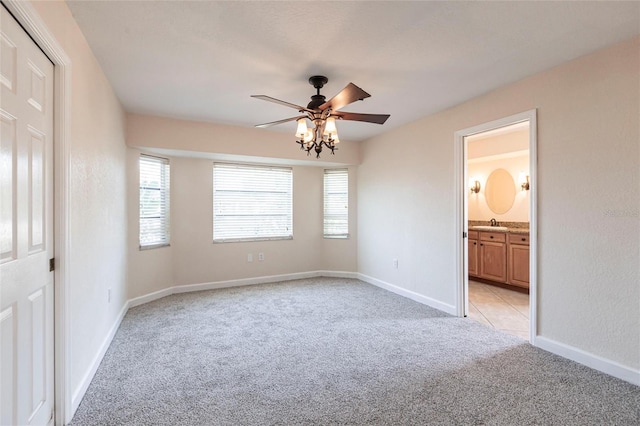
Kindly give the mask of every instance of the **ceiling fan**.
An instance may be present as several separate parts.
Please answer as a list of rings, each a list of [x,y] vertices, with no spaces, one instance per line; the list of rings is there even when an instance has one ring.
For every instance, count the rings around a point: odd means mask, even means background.
[[[372,96],[351,82],[344,89],[327,102],[325,96],[320,94],[320,89],[328,82],[328,78],[324,76],[313,76],[309,78],[309,83],[317,90],[316,94],[311,96],[311,100],[306,107],[287,102],[264,95],[252,95],[251,97],[275,103],[296,109],[302,115],[272,122],[255,125],[256,127],[263,128],[292,121],[298,121],[296,136],[300,139],[296,141],[309,156],[311,150],[316,151],[316,158],[319,158],[324,146],[330,149],[333,155],[339,142],[335,120],[359,121],[380,124],[384,124],[391,115],[385,114],[367,114],[338,111],[342,108],[358,100]],[[314,124],[313,128],[307,127],[307,118]]]

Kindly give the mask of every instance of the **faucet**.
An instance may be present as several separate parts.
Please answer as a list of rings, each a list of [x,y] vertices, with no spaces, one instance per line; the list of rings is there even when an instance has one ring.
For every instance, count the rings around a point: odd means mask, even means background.
[[[498,224],[498,223],[495,218],[492,218],[490,221],[490,226],[494,227],[499,225]]]

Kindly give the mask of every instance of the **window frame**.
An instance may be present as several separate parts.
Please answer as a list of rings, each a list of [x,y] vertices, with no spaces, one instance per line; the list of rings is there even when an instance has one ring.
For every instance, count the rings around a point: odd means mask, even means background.
[[[139,231],[138,242],[139,250],[146,250],[170,246],[171,236],[171,216],[170,212],[171,208],[170,197],[171,188],[170,179],[170,159],[141,153],[138,162],[138,175],[139,179],[138,186],[139,203],[138,216]],[[160,191],[160,198],[161,202],[160,211],[160,215],[156,217],[143,217],[143,191],[150,191],[148,190]],[[158,187],[142,187],[143,161],[147,161],[151,164],[160,164],[160,178]],[[161,225],[162,235],[159,239],[155,239],[149,243],[142,243],[143,227],[142,223],[144,219],[158,219]]]
[[[336,169],[325,169],[323,175],[323,238],[328,239],[346,239],[350,238],[349,227],[349,168],[338,168]],[[334,213],[329,213],[334,216],[343,216],[346,221],[346,229],[343,229],[344,232],[336,232],[330,233],[331,229],[327,229],[328,213],[328,202],[340,202],[335,200],[331,200],[331,193],[328,193],[328,176],[338,176],[347,178],[342,192],[333,192],[333,194],[338,194],[342,196],[346,196],[346,213],[338,215]]]
[[[293,168],[284,166],[235,163],[214,162],[212,172],[212,193],[213,197],[212,208],[212,239],[214,244],[220,244],[238,242],[273,241],[284,240],[293,240]],[[267,170],[282,172],[288,177],[288,182],[277,182],[277,178],[274,178],[273,184],[279,187],[281,191],[263,191],[253,190],[257,194],[267,194],[271,193],[288,195],[288,202],[283,204],[286,214],[285,225],[286,229],[284,233],[280,235],[259,236],[255,235],[233,236],[222,237],[216,236],[216,230],[220,229],[217,223],[217,217],[228,216],[226,217],[241,216],[237,214],[224,214],[217,213],[216,209],[221,207],[216,203],[220,202],[220,194],[216,195],[216,192],[236,192],[236,198],[242,191],[237,189],[221,188],[219,186],[220,175],[216,180],[216,170],[228,172],[233,169],[246,171],[248,175],[244,178],[255,179],[250,174],[254,173],[258,174]],[[262,219],[279,215],[271,211],[269,213],[250,215],[243,215],[244,217],[251,216],[257,218],[264,217]],[[252,223],[253,229],[256,229],[261,225],[258,223]],[[269,205],[262,200],[261,204],[252,205],[254,208],[260,205]],[[230,194],[230,199],[234,196]],[[261,203],[259,200],[255,203]],[[257,180],[254,184],[258,184]],[[237,201],[241,201],[239,197]]]

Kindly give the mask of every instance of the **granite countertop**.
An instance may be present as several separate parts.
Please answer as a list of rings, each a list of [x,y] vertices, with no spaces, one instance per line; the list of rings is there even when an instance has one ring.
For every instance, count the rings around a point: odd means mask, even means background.
[[[506,232],[517,234],[529,234],[529,229],[527,228],[508,228],[508,231]]]
[[[468,228],[470,231],[489,232],[507,233],[522,234],[529,234],[529,222],[499,222],[497,226],[503,228],[491,229],[489,228],[490,224],[490,221],[478,221],[470,220],[468,223]],[[479,226],[488,227],[485,229],[474,229],[473,226]]]

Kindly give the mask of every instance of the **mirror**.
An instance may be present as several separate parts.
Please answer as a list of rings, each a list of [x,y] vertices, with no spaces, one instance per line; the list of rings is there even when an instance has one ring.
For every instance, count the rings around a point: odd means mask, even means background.
[[[503,214],[510,210],[513,205],[515,199],[516,191],[515,183],[510,173],[504,169],[495,169],[489,176],[485,185],[485,197],[487,204],[491,211],[497,214]]]

